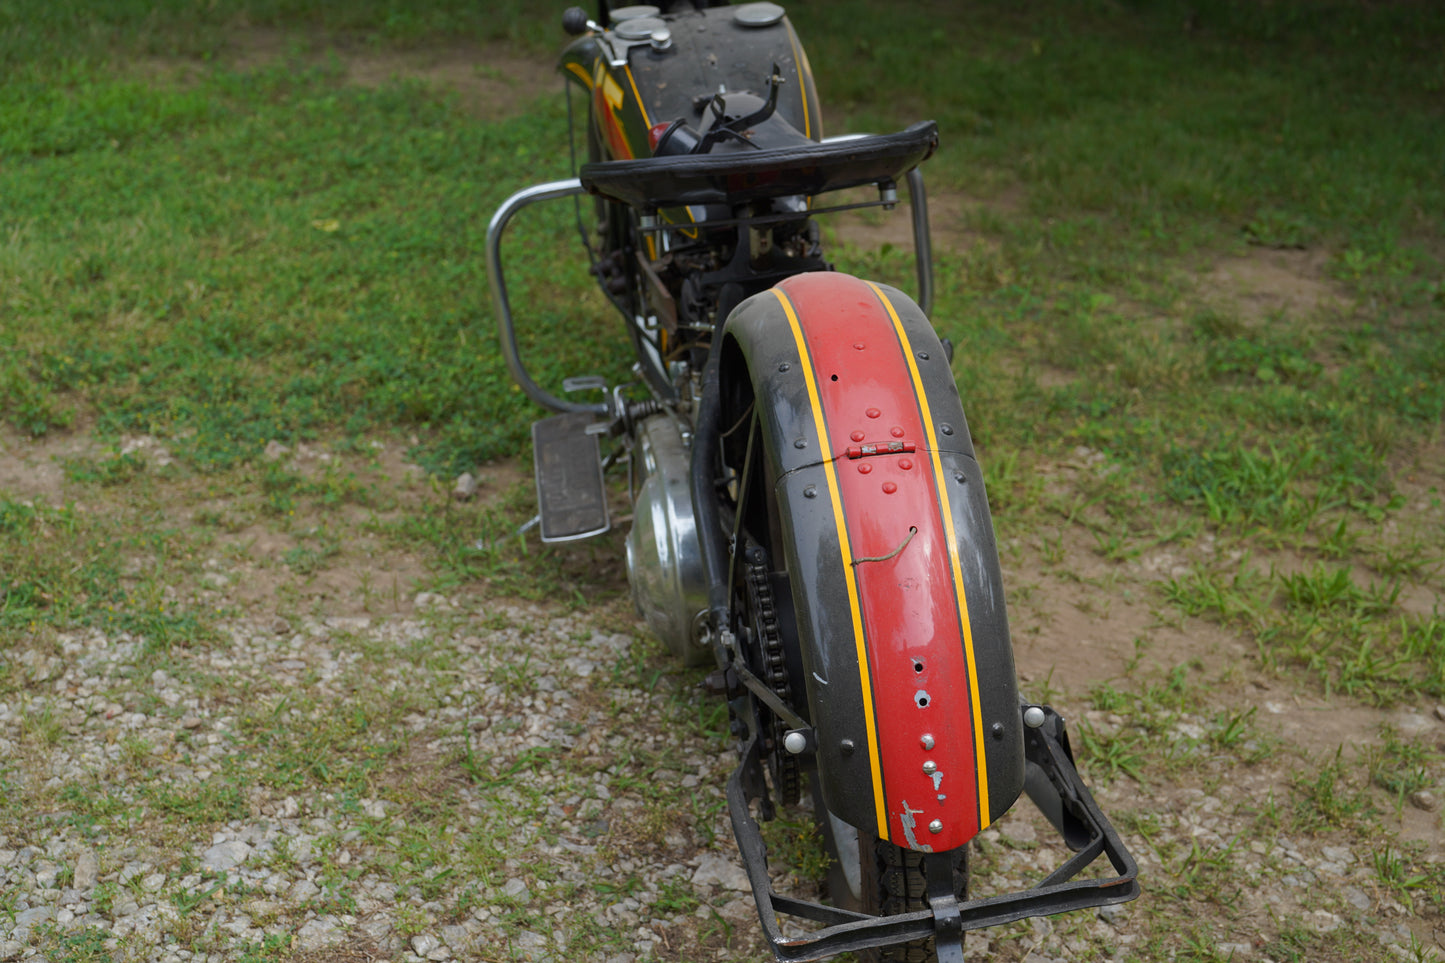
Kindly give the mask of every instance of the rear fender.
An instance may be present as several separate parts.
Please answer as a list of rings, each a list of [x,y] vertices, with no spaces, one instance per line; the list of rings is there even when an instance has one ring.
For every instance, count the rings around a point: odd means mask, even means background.
[[[724,328],[722,385],[750,378],[777,503],[778,533],[791,586],[824,803],[836,816],[882,839],[925,852],[960,847],[1011,806],[1024,782],[1023,731],[997,551],[983,484],[961,403],[942,345],[922,311],[898,290],[830,271],[796,275],[738,305]]]

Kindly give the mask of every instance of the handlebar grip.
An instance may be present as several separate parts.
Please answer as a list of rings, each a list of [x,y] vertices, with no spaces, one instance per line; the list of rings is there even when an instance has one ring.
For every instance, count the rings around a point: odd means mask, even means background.
[[[574,6],[566,9],[563,14],[562,25],[565,32],[572,36],[580,36],[588,30],[588,14],[580,7]]]

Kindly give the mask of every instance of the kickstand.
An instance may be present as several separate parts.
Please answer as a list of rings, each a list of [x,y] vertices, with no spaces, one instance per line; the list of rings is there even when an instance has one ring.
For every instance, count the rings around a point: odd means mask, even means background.
[[[541,516],[537,514],[517,528],[512,534],[504,538],[509,539],[523,536],[528,532],[540,524]],[[502,543],[503,538],[499,538],[489,541],[484,538],[478,538],[473,545],[474,549],[480,551],[488,551]]]
[[[928,900],[934,916],[934,937],[937,963],[964,963],[963,942],[964,936],[959,905],[954,887],[952,860],[952,853],[929,853],[924,856],[924,873],[927,883]]]

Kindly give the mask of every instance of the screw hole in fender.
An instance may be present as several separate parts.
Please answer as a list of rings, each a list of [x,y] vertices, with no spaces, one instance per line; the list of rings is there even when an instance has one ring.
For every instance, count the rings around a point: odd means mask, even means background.
[[[919,690],[915,695],[914,699],[919,708],[927,708],[930,703],[930,696],[925,690]]]

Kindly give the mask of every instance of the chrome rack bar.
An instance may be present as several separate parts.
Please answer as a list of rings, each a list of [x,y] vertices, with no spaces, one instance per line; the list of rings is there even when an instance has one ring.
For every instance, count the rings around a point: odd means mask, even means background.
[[[933,282],[930,227],[928,216],[926,190],[920,168],[915,168],[906,174],[908,180],[918,289],[917,301],[924,314],[931,318],[933,303]],[[871,135],[860,133],[854,133],[825,138],[821,143],[838,143],[865,138]]]
[[[568,401],[551,394],[532,379],[522,362],[504,280],[500,249],[503,232],[513,215],[523,208],[537,202],[583,194],[587,192],[576,177],[532,186],[512,195],[497,208],[488,227],[486,241],[487,270],[502,351],[513,379],[532,400],[545,407],[559,412],[582,411],[606,414],[609,410],[606,402],[583,403]]]

